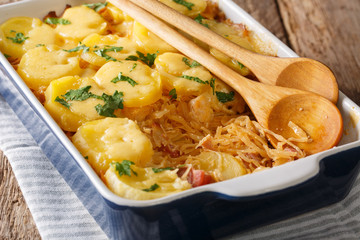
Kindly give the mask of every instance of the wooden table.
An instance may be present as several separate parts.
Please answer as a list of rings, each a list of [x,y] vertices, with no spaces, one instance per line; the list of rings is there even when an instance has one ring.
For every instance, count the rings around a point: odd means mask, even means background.
[[[330,67],[334,72],[337,78],[340,90],[360,106],[360,0],[243,0],[233,0],[253,16],[262,24],[301,56],[313,58],[321,61]],[[19,188],[8,161],[0,150],[0,239],[41,239],[39,234]],[[0,4],[12,2],[17,0],[0,0]]]

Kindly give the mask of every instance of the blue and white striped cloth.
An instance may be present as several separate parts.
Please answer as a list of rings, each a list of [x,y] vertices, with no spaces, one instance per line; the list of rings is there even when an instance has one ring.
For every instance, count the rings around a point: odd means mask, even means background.
[[[105,216],[103,207],[104,202],[74,161],[66,157],[55,162],[50,162],[23,124],[5,101],[0,94],[0,148],[9,160],[27,203],[35,221],[41,236],[44,240],[49,239],[119,239],[123,234],[113,235],[110,230],[113,216]],[[246,232],[227,237],[224,239],[307,239],[337,239],[360,239],[360,179],[358,177],[351,192],[343,201],[328,207],[287,220]],[[145,235],[133,236],[137,239],[155,239],[159,236],[154,225],[154,231]],[[26,125],[30,126],[39,127],[37,120],[29,116]],[[45,132],[39,144],[52,144],[46,132]],[[47,147],[55,152],[60,150],[55,144]],[[126,224],[126,216],[122,216],[122,222]],[[0,79],[0,84],[8,84],[7,82]],[[19,100],[14,97],[13,101]]]

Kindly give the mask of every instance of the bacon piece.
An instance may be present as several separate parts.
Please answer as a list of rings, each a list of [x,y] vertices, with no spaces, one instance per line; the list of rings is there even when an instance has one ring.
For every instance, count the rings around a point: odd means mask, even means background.
[[[193,170],[189,172],[188,179],[187,179],[190,184],[192,184],[192,187],[196,187],[208,184],[210,183],[212,179],[210,175],[204,172],[206,171],[202,170],[199,170],[191,169]]]
[[[215,149],[212,143],[213,138],[212,137],[209,133],[208,135],[203,138],[196,147],[197,148],[201,147],[206,150],[212,150],[214,151]]]
[[[181,167],[177,173],[179,177],[183,177],[183,176],[186,177],[187,181],[193,186],[191,187],[196,187],[208,184],[212,182],[213,182],[211,175],[210,175],[203,170],[197,170],[191,167],[188,170],[188,167]],[[184,175],[184,174],[188,174],[185,176]]]

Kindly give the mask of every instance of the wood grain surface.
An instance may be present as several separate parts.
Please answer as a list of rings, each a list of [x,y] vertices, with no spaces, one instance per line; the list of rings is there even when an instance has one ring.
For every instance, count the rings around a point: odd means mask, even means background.
[[[333,70],[337,78],[340,90],[360,106],[360,0],[242,0],[233,0],[239,5],[301,56],[313,58],[326,64]],[[8,161],[0,149],[0,239],[40,239],[40,235],[24,200]],[[0,0],[0,4],[4,4],[18,0]]]

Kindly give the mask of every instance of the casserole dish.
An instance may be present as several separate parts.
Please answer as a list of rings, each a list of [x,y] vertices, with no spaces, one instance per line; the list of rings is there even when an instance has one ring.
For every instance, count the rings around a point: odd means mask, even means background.
[[[360,111],[357,106],[341,93],[338,105],[344,118],[345,134],[339,146],[333,149],[266,171],[219,183],[196,188],[174,195],[159,199],[140,202],[122,199],[110,192],[44,109],[3,56],[1,56],[1,67],[3,78],[1,84],[1,93],[6,99],[42,147],[56,167],[58,161],[64,161],[67,155],[74,159],[104,199],[107,205],[103,206],[110,221],[112,236],[128,236],[121,225],[117,224],[124,216],[141,225],[141,229],[145,232],[158,227],[158,235],[165,238],[181,236],[181,225],[187,229],[187,234],[192,237],[201,236],[201,238],[216,237],[229,233],[235,230],[242,230],[323,206],[342,199],[348,192],[358,170],[357,157],[359,153],[359,124],[355,123]],[[264,41],[264,46],[268,46],[281,57],[295,57],[296,55],[240,9],[230,1],[220,1],[220,7],[224,10],[226,15],[235,22],[243,22]],[[79,5],[86,1],[59,1],[51,4],[45,1],[37,1],[28,1],[6,6],[1,9],[1,22],[10,17],[23,15],[41,18],[52,10],[62,11],[66,4]],[[42,131],[49,133],[49,138],[41,138],[41,133],[33,131],[31,125],[33,117],[25,114],[19,105],[27,105],[40,121],[35,124],[44,124]],[[61,145],[67,151],[59,155],[51,151],[53,146],[49,143],[51,139]],[[20,96],[23,98],[17,102],[15,96]],[[30,6],[35,11],[29,11]],[[133,231],[140,231],[135,227]]]

